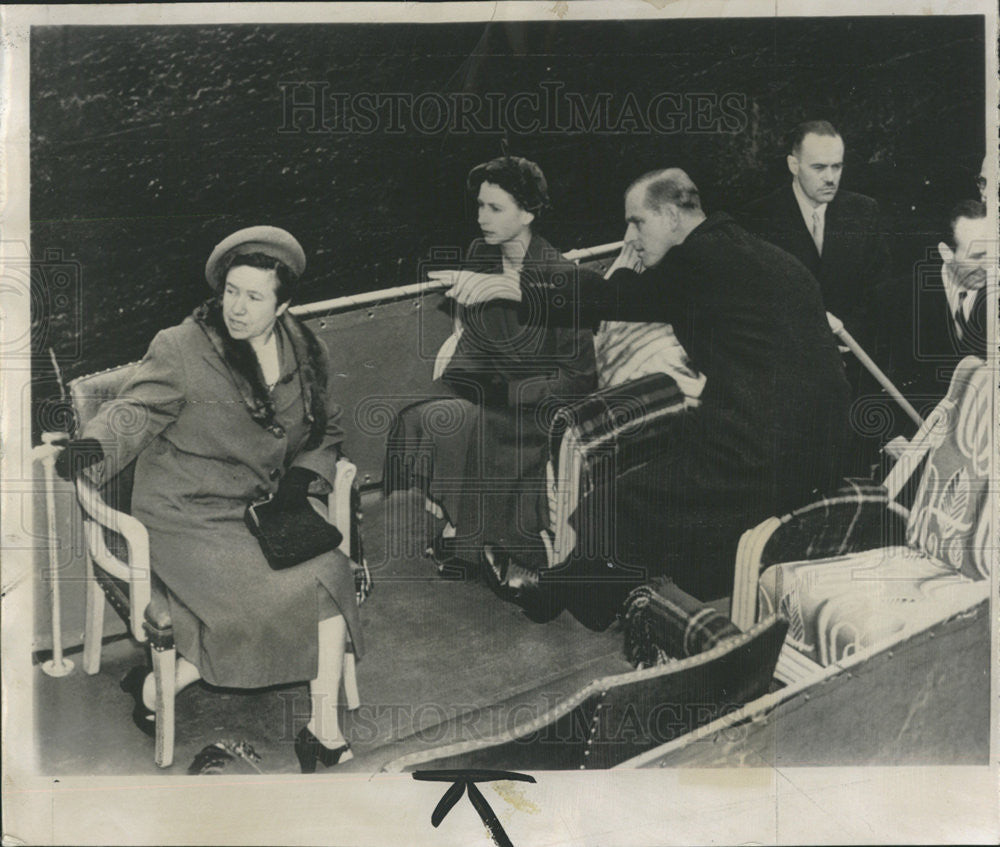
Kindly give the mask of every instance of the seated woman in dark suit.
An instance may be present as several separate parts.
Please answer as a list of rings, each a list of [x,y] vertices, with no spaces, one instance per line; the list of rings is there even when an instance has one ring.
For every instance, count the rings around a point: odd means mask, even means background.
[[[440,563],[455,558],[476,563],[485,549],[489,560],[504,556],[535,567],[546,562],[540,531],[549,524],[545,483],[547,424],[559,403],[591,393],[596,386],[592,331],[521,324],[517,304],[499,300],[461,311],[461,330],[452,339],[451,355],[439,356],[439,375],[433,386],[442,397],[404,408],[389,439],[385,474],[386,492],[418,486],[428,497],[428,509],[446,520],[442,535],[435,539],[431,550]],[[467,189],[478,205],[478,221],[483,236],[472,243],[462,270],[454,273],[504,274],[518,285],[522,275],[544,274],[548,278],[562,270],[568,286],[575,268],[532,228],[549,204],[546,181],[538,165],[519,157],[502,157],[475,167],[468,176]]]

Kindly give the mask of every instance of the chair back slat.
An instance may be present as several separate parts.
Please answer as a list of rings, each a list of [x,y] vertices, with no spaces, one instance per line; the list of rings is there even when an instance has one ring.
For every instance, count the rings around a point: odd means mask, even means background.
[[[76,435],[93,418],[104,403],[116,398],[139,364],[137,361],[73,379],[68,384],[69,393],[76,419]]]

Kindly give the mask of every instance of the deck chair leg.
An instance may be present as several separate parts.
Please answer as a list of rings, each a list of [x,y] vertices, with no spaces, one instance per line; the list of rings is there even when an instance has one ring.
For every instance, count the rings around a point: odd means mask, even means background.
[[[84,672],[90,675],[98,673],[100,669],[103,629],[105,598],[102,590],[94,575],[93,566],[88,557],[87,567],[88,573],[86,592],[86,603],[84,641],[82,665]]]
[[[175,649],[160,650],[152,649],[153,672],[156,691],[155,716],[156,716],[155,759],[156,765],[164,769],[173,763],[174,747],[176,682],[175,677],[176,655]]]
[[[360,708],[360,697],[357,684],[355,655],[352,650],[348,650],[344,655],[343,668],[343,681],[346,699],[347,709],[352,711]]]

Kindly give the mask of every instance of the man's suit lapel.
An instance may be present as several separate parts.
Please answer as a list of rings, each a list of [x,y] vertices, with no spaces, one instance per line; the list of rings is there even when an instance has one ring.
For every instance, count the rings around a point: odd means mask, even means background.
[[[861,248],[857,236],[858,223],[849,219],[845,212],[844,204],[839,193],[828,205],[826,213],[824,248],[822,263],[826,270],[838,274],[845,264],[849,264],[849,253]]]

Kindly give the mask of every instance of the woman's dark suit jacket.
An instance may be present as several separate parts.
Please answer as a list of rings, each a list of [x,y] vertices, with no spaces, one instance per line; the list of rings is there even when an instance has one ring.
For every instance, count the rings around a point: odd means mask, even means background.
[[[463,333],[451,361],[434,387],[442,397],[403,409],[389,444],[389,467],[386,474],[387,492],[409,483],[390,471],[424,451],[434,467],[426,484],[432,499],[441,504],[458,531],[459,549],[466,558],[475,558],[484,543],[505,549],[525,564],[545,565],[545,554],[538,531],[549,525],[545,473],[548,422],[559,405],[591,393],[597,386],[592,330],[520,320],[517,303],[496,301],[462,311]],[[537,234],[531,238],[521,272],[522,280],[538,277],[569,280],[577,268]],[[503,269],[500,248],[478,240],[471,244],[465,268],[482,273],[498,273]]]

